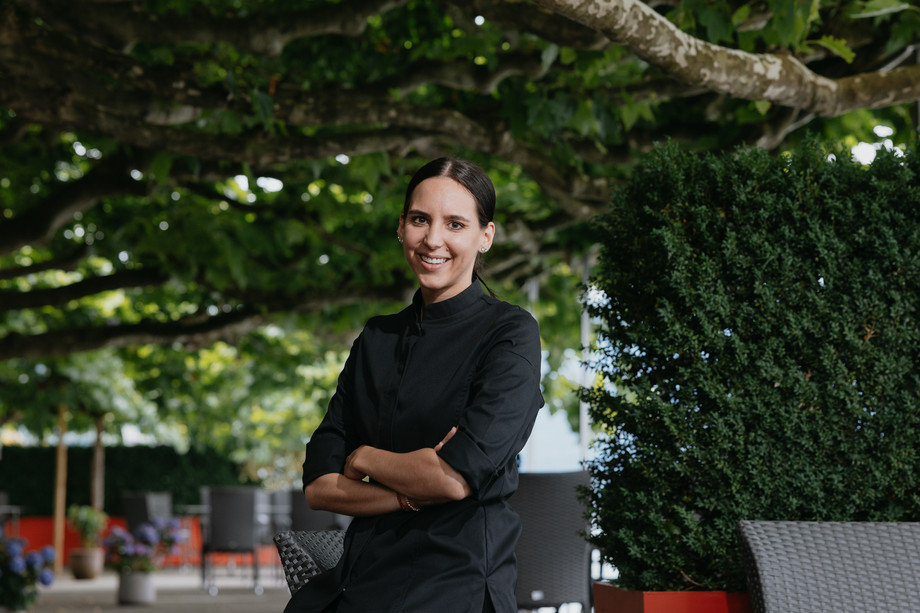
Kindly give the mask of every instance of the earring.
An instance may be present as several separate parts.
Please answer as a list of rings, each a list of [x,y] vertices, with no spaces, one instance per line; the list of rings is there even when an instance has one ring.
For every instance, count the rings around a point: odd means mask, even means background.
[[[399,243],[402,244],[403,244],[404,241],[402,237],[397,233],[397,238]]]
[[[484,246],[480,248],[480,252],[482,253],[486,253],[488,250],[489,249],[485,246]]]

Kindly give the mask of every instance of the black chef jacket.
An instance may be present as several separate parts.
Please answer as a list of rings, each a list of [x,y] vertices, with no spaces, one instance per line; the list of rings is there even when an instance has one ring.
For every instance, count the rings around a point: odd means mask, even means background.
[[[517,456],[528,438],[543,400],[540,388],[541,351],[537,322],[525,310],[487,296],[476,280],[468,289],[449,299],[428,305],[420,322],[421,296],[417,291],[412,305],[395,315],[371,318],[353,345],[325,417],[307,444],[303,480],[305,485],[322,474],[342,472],[347,456],[362,443],[398,453],[436,445],[455,424],[460,429],[438,454],[465,478],[473,493],[468,499],[425,508],[419,512],[399,512],[353,519],[346,534],[344,555],[335,569],[314,578],[292,597],[286,612],[318,612],[333,604],[330,611],[363,613],[380,612],[462,613],[481,612],[487,591],[497,612],[517,612],[513,589],[516,576],[514,549],[520,530],[520,519],[506,502],[518,485]]]

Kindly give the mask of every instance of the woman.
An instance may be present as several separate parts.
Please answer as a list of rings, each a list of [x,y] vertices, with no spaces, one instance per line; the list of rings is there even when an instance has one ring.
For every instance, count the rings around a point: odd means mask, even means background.
[[[335,569],[313,578],[292,597],[286,612],[516,612],[514,547],[520,531],[520,520],[506,502],[518,485],[517,460],[543,401],[539,385],[541,357],[537,322],[526,311],[485,294],[476,274],[494,236],[495,189],[483,169],[467,161],[441,158],[424,165],[410,180],[397,232],[407,262],[420,283],[411,305],[398,314],[371,318],[354,344],[325,417],[307,445],[303,481],[310,507],[355,516],[346,533],[344,554]]]

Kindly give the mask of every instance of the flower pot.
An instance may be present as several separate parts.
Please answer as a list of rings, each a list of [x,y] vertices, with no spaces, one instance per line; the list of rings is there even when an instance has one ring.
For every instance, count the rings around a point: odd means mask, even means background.
[[[149,572],[140,572],[122,571],[119,576],[118,595],[117,593],[118,604],[149,604],[154,602],[156,598],[156,591],[153,579],[153,574]]]
[[[75,579],[91,579],[101,574],[104,564],[104,550],[100,548],[91,548],[89,549],[73,549],[70,553],[70,564],[72,573]]]
[[[594,582],[594,613],[752,613],[749,594],[741,592],[709,591],[643,591],[625,590],[604,582]]]

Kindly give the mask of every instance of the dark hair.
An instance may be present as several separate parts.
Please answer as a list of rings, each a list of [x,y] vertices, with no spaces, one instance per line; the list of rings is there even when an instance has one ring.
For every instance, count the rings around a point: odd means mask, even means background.
[[[477,211],[480,227],[483,228],[493,221],[496,203],[496,197],[493,184],[487,173],[475,163],[465,160],[443,157],[431,161],[420,168],[412,177],[407,187],[403,209],[403,217],[408,212],[412,195],[416,187],[424,180],[434,177],[446,177],[454,180],[465,188],[473,197],[477,204]],[[481,272],[483,268],[483,254],[478,252],[473,271],[474,278],[478,278],[494,298],[495,294],[481,278]]]

